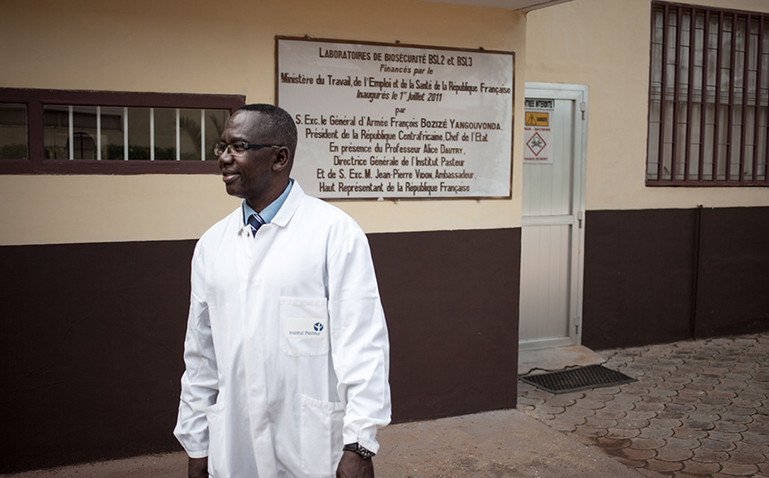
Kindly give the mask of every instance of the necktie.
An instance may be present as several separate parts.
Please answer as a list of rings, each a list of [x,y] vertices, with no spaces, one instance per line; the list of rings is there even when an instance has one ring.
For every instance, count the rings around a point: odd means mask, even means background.
[[[261,226],[265,224],[264,220],[257,212],[248,217],[248,223],[251,227],[252,233],[255,237],[257,231]]]

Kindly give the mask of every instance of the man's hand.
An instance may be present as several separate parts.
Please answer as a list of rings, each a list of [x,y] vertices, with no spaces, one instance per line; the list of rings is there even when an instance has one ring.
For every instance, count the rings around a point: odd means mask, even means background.
[[[374,478],[374,474],[373,463],[371,459],[365,459],[360,455],[352,451],[344,451],[336,472],[336,478]]]
[[[208,474],[207,467],[208,457],[202,458],[189,458],[188,465],[188,478],[208,478]]]

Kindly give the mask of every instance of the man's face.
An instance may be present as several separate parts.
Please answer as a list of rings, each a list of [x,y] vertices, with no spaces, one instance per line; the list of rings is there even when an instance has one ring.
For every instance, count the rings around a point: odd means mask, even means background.
[[[268,147],[256,150],[246,150],[241,155],[233,154],[230,149],[219,157],[218,163],[228,194],[241,198],[245,198],[254,208],[266,198],[276,177],[272,167],[277,149]],[[239,111],[229,118],[226,124],[221,138],[222,142],[230,144],[241,141],[256,144],[274,144],[274,140],[265,129],[261,113],[252,111]]]

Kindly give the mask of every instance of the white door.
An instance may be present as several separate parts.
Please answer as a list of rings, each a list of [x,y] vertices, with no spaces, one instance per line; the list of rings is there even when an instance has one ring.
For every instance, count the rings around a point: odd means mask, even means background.
[[[522,217],[519,343],[521,350],[580,344],[580,322],[582,299],[582,288],[584,193],[585,120],[587,111],[587,87],[578,85],[527,83],[525,97],[526,102],[523,177],[523,206]]]

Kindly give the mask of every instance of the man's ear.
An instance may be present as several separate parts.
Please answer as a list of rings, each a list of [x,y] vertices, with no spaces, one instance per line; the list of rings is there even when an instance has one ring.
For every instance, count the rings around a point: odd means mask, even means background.
[[[272,167],[273,171],[278,172],[284,171],[290,166],[291,152],[287,147],[283,146],[277,149],[276,155]]]

